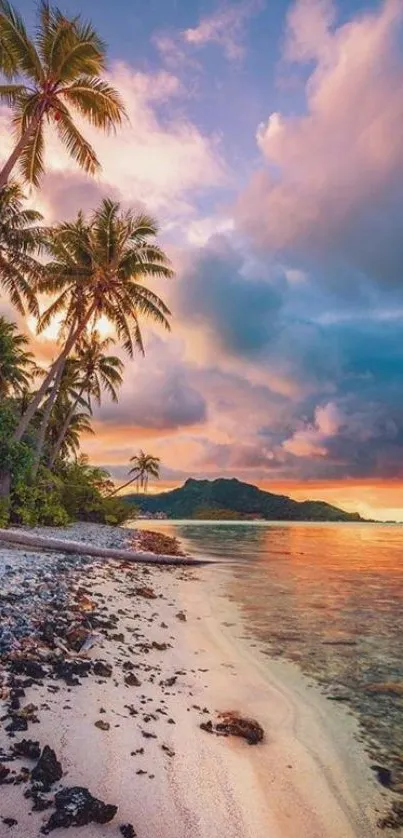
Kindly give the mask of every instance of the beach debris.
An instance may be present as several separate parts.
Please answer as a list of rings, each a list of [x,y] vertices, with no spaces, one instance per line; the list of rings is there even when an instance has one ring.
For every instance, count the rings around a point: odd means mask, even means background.
[[[184,611],[180,611],[176,614],[176,618],[184,623],[187,619],[186,615]]]
[[[172,748],[165,744],[163,744],[162,743],[161,748],[169,757],[171,757],[175,756],[175,752]]]
[[[67,787],[56,793],[55,798],[55,805],[56,811],[52,813],[47,823],[41,829],[41,834],[48,834],[55,829],[63,827],[68,828],[72,826],[83,826],[93,822],[103,824],[110,822],[116,815],[118,807],[110,804],[106,804],[93,796],[86,787]]]
[[[388,814],[377,821],[377,826],[381,829],[385,829],[400,830],[403,826],[403,801],[396,801],[392,803],[391,808]]]
[[[102,720],[97,720],[94,724],[94,726],[103,731],[107,731],[110,729],[110,725],[109,723]]]
[[[403,697],[403,682],[397,682],[391,681],[389,682],[385,682],[371,683],[366,685],[365,688],[366,692],[371,693],[378,694],[382,694],[399,697]]]
[[[161,687],[169,687],[173,686],[176,682],[177,680],[177,676],[173,676],[159,682]]]
[[[246,739],[249,745],[255,745],[262,741],[264,737],[264,731],[261,725],[255,720],[248,718],[242,716],[235,712],[232,711],[218,714],[219,721],[214,723],[210,720],[201,723],[200,728],[209,733],[213,733],[220,736],[226,736],[231,735],[241,737]]]
[[[56,756],[55,751],[45,744],[37,764],[31,774],[31,778],[36,787],[40,787],[42,791],[49,791],[53,783],[61,779],[63,774],[62,767]]]
[[[158,554],[162,554],[176,556],[184,556],[185,554],[181,548],[178,539],[174,537],[168,536],[162,533],[146,530],[142,530],[135,534],[133,541],[133,547],[137,550]]]
[[[141,587],[136,587],[133,592],[133,595],[139,596],[148,599],[156,599],[157,595],[151,587],[143,586]]]
[[[128,823],[120,825],[120,832],[123,837],[124,838],[136,838],[136,834],[132,825],[132,824]]]

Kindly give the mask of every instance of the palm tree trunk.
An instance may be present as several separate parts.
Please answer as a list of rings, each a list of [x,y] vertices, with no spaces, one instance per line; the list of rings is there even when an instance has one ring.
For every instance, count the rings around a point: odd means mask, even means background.
[[[0,190],[6,185],[12,171],[27,143],[34,132],[43,116],[44,110],[43,108],[33,118],[23,133],[20,139],[0,172]]]
[[[126,487],[131,484],[137,480],[138,480],[138,476],[132,478],[124,484],[116,488],[106,496],[107,498],[111,497],[116,494],[122,489]]]
[[[86,382],[82,387],[77,396],[77,397],[71,406],[61,430],[49,458],[48,463],[49,468],[52,469],[61,449],[63,442],[69,427],[76,408],[86,387]]]
[[[48,426],[53,407],[59,391],[59,387],[63,372],[66,362],[65,358],[63,362],[59,367],[52,388],[51,392],[45,404],[43,415],[42,419],[36,444],[34,459],[31,472],[31,478],[35,479],[37,475],[45,441]]]
[[[94,311],[94,306],[92,306],[78,326],[73,325],[63,350],[58,357],[45,377],[39,389],[29,404],[20,421],[14,433],[14,438],[17,442],[21,440],[29,424],[40,404],[51,382],[58,373],[60,366],[64,366],[64,363],[75,344],[85,329]]]

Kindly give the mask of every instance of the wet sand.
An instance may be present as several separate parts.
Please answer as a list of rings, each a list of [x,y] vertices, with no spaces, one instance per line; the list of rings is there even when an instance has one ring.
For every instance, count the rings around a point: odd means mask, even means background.
[[[138,838],[346,838],[370,838],[379,834],[375,821],[388,809],[388,801],[373,777],[362,749],[354,739],[355,723],[342,707],[332,706],[289,665],[260,660],[246,645],[235,644],[226,630],[224,608],[203,581],[204,569],[133,568],[115,563],[78,563],[68,584],[81,584],[106,621],[114,613],[114,627],[101,632],[86,659],[111,665],[111,677],[99,677],[92,671],[73,687],[51,674],[28,687],[22,703],[34,703],[39,721],[11,738],[2,727],[0,745],[4,754],[15,741],[30,737],[53,748],[63,768],[63,778],[52,786],[49,799],[63,786],[85,786],[96,797],[119,808],[111,823],[82,825],[78,834],[84,838],[121,835],[120,826],[131,823]],[[54,809],[33,813],[31,800],[23,796],[30,785],[28,781],[0,787],[0,834],[20,838],[36,838]],[[216,736],[201,730],[200,724],[229,709],[257,719],[265,730],[265,740],[254,747],[237,738]],[[98,538],[104,544],[127,538],[127,532],[79,525],[74,535],[82,540]],[[32,569],[45,561],[41,553],[24,559],[22,550],[1,550],[0,557],[11,565],[24,561]],[[3,763],[18,774],[21,764],[31,769],[36,763],[25,759]],[[144,587],[152,592],[152,598],[133,592]],[[2,817],[19,821],[13,826],[2,825]],[[71,834],[62,827],[54,835]],[[9,676],[3,671],[3,686]]]

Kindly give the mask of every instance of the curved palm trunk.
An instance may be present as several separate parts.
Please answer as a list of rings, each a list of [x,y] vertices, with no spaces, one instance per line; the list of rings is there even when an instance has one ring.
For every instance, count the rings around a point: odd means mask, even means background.
[[[72,327],[64,348],[52,366],[41,385],[39,389],[29,404],[20,421],[14,433],[14,438],[17,442],[21,440],[29,424],[40,404],[50,384],[58,373],[59,369],[64,363],[75,344],[85,329],[94,311],[95,306],[93,306],[76,328]]]
[[[82,387],[77,396],[77,397],[71,406],[61,430],[58,438],[49,457],[48,464],[49,468],[52,469],[59,454],[76,408],[86,387],[86,382]]]
[[[56,375],[50,395],[45,404],[42,420],[36,444],[34,460],[32,467],[31,476],[34,480],[36,478],[42,454],[49,422],[54,404],[58,395],[60,383],[66,362],[65,358],[62,365],[60,365]]]
[[[37,115],[33,118],[23,133],[20,139],[0,172],[0,189],[2,189],[8,182],[10,175],[20,156],[32,135],[37,128],[40,121],[41,121],[44,111],[42,108]]]
[[[136,481],[138,481],[138,476],[135,476],[125,483],[120,486],[116,488],[106,496],[108,498],[113,496],[119,492],[122,489],[130,485]]]

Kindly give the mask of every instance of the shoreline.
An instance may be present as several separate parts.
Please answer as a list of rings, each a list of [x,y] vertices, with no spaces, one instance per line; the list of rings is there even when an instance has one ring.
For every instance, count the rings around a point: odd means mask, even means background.
[[[373,778],[361,747],[354,740],[354,722],[341,707],[334,707],[290,665],[259,659],[246,644],[236,644],[225,628],[225,611],[215,616],[208,581],[203,582],[204,568],[171,568],[128,566],[118,562],[103,563],[79,560],[62,573],[73,591],[83,589],[89,614],[112,624],[112,628],[98,630],[93,647],[78,659],[89,662],[90,672],[74,686],[56,678],[51,666],[49,675],[28,686],[20,705],[34,705],[38,722],[28,724],[28,730],[10,738],[2,729],[0,743],[3,754],[25,736],[51,746],[61,764],[63,775],[44,796],[50,802],[61,787],[82,786],[104,802],[119,808],[110,823],[82,825],[79,835],[85,838],[122,835],[120,828],[131,824],[138,838],[260,838],[342,838],[371,838],[379,833],[375,822],[386,813],[390,798]],[[1,785],[0,817],[18,820],[8,831],[12,838],[36,838],[54,809],[31,813],[32,798],[23,797],[31,782],[29,775],[23,782]],[[200,724],[227,710],[255,718],[265,728],[264,742],[252,747],[239,738],[214,736],[200,729]],[[79,524],[56,532],[61,536],[121,545],[135,534],[129,530]],[[0,550],[0,558],[15,569],[23,565],[34,577],[41,566],[48,575],[59,557],[8,548]],[[36,762],[25,759],[2,763],[18,773],[25,764],[31,771]],[[55,835],[70,835],[63,827]],[[3,703],[8,713],[9,697]]]

